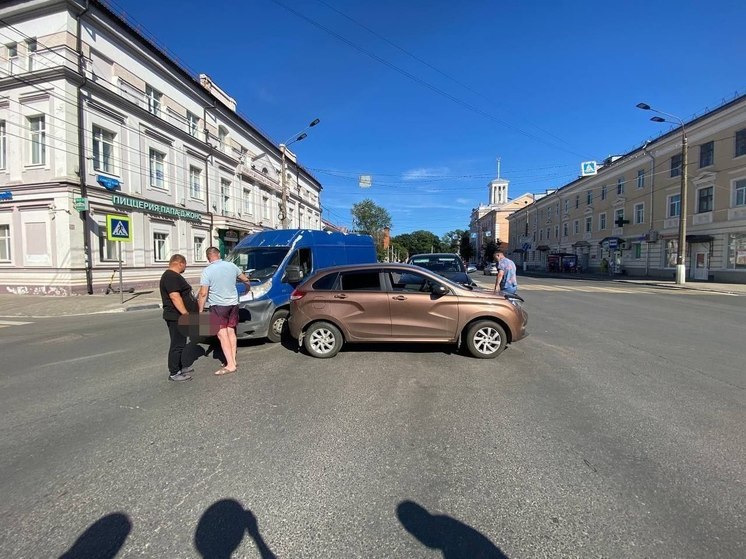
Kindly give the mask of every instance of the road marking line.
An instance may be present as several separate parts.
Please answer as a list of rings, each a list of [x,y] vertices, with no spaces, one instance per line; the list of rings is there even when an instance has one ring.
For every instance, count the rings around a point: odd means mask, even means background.
[[[22,325],[33,324],[33,322],[25,321],[14,321],[0,320],[0,328],[12,326],[17,326]]]

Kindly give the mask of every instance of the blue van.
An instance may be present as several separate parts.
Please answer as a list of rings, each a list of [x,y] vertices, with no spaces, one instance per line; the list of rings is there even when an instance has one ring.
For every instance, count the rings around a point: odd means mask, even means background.
[[[226,259],[238,265],[251,279],[251,292],[247,293],[244,284],[237,284],[239,296],[239,323],[236,330],[238,339],[268,338],[272,342],[280,342],[289,310],[290,295],[298,283],[319,269],[337,265],[377,262],[377,256],[374,242],[371,236],[317,230],[285,229],[257,232],[243,238],[229,254]]]

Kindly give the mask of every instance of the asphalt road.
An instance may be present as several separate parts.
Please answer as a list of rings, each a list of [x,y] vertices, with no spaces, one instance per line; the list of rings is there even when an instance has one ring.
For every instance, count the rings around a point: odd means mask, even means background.
[[[215,378],[216,360],[202,356],[192,383],[168,383],[165,367],[166,330],[157,310],[43,321],[0,328],[0,473],[0,557],[115,557],[182,557],[237,557],[494,558],[577,557],[746,557],[746,404],[743,359],[745,297],[581,281],[521,278],[528,307],[530,336],[493,361],[475,360],[441,346],[365,346],[345,350],[332,360],[316,360],[281,345],[247,344],[239,348],[239,374]]]

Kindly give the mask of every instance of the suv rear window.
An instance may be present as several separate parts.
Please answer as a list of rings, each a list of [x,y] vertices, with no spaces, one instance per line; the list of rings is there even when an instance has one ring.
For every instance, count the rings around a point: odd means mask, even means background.
[[[332,290],[336,282],[339,273],[334,272],[323,276],[313,283],[312,287],[316,290]]]

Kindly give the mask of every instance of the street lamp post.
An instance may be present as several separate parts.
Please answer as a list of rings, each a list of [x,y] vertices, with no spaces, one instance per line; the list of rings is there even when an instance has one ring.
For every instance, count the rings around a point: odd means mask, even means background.
[[[676,116],[653,108],[649,105],[645,103],[638,103],[637,107],[643,110],[649,110],[666,116],[675,120],[674,121],[668,120],[659,116],[652,117],[651,120],[658,123],[667,122],[680,125],[682,138],[681,157],[681,169],[680,174],[681,178],[680,191],[680,209],[678,239],[676,274],[676,285],[684,285],[686,281],[686,230],[687,208],[687,162],[688,158],[687,139],[685,127],[683,120]]]
[[[301,141],[307,137],[306,131],[312,127],[316,126],[320,121],[317,117],[304,129],[290,138],[286,142],[279,145],[281,156],[281,196],[280,211],[281,229],[289,229],[288,206],[288,188],[286,176],[286,157],[287,147],[296,142]]]

